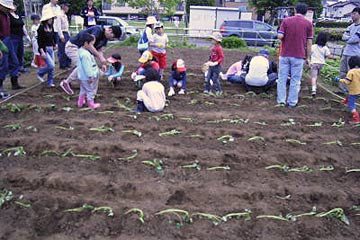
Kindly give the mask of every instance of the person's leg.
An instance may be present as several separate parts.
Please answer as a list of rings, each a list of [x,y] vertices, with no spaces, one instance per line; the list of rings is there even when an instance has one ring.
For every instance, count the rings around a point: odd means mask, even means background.
[[[0,99],[4,99],[10,96],[9,94],[4,91],[3,87],[3,83],[9,71],[9,54],[7,53],[3,53],[3,57],[1,58],[0,59]],[[5,41],[4,42],[5,44]]]
[[[276,80],[278,77],[277,73],[273,73],[275,72],[268,74],[268,80],[266,84],[262,87],[264,92],[266,92],[276,85]]]
[[[19,69],[22,73],[23,72],[29,71],[25,68],[24,63],[24,41],[22,37],[19,37],[19,45],[17,51],[17,55],[19,63]]]
[[[65,47],[67,43],[70,39],[70,37],[69,32],[63,32],[65,40],[64,47],[64,57],[67,69],[68,68],[72,67],[71,66],[71,62],[72,62],[70,58],[66,55],[65,51]],[[76,62],[75,64],[77,64]]]
[[[98,85],[98,78],[97,78],[91,83],[88,81],[81,81],[83,82],[86,89],[86,96],[88,104],[88,107],[92,109],[95,109],[101,106],[99,103],[95,103],[94,101],[96,93],[97,93]]]
[[[205,89],[204,93],[210,93],[210,86],[211,88],[210,82],[212,75],[212,67],[209,67],[208,71],[207,72],[205,85]]]
[[[55,58],[53,49],[49,48],[47,50],[47,58],[48,74],[48,78],[47,82],[48,86],[54,87],[55,86],[54,82],[55,66]]]
[[[213,68],[213,73],[212,77],[213,83],[214,88],[217,94],[221,94],[222,92],[222,90],[219,79],[219,74],[221,70],[221,65],[217,65],[213,67],[214,69]]]
[[[79,81],[80,83],[80,90],[78,99],[77,104],[79,108],[83,107],[83,106],[86,102],[86,87],[83,85],[86,84],[85,81]]]
[[[244,83],[245,78],[246,74],[247,73],[244,73],[240,75],[231,74],[233,75],[228,75],[227,77],[227,81],[231,82],[232,83]]]
[[[301,85],[301,81],[303,69],[304,59],[298,58],[290,58],[291,70],[291,77],[289,90],[289,94],[287,102],[289,106],[290,107],[294,107],[297,105],[298,101],[298,96],[300,89]]]
[[[286,88],[287,80],[288,76],[290,72],[290,62],[289,57],[280,57],[279,62],[279,76],[277,86],[277,103],[280,104],[285,104],[286,100],[287,92]]]
[[[348,61],[350,57],[350,56],[343,55],[341,58],[340,63],[340,78],[345,78],[349,70]],[[340,88],[341,92],[346,93],[348,92],[348,87],[347,85],[343,83],[339,83],[339,90]]]
[[[169,89],[168,96],[170,97],[174,95],[175,95],[175,89],[174,91],[175,86],[177,83],[177,81],[172,77],[174,76],[170,75],[169,80]]]
[[[316,95],[317,85],[317,80],[320,68],[319,69],[319,64],[312,64],[311,67],[311,93],[314,97]]]
[[[58,48],[57,57],[58,55],[59,65],[60,69],[64,69],[68,66],[66,66],[66,62],[65,55],[66,57],[65,50],[65,45],[66,43],[62,41],[61,41],[60,37],[57,37],[57,42]],[[57,34],[56,34],[57,36],[59,35]]]
[[[350,122],[350,124],[356,124],[360,123],[359,114],[356,109],[356,100],[358,97],[358,95],[348,95],[348,108],[352,114],[353,119]]]

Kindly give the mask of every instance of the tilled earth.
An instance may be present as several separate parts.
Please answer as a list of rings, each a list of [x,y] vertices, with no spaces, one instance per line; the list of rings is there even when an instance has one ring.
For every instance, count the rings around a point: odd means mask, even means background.
[[[304,79],[299,108],[293,109],[275,107],[275,89],[267,95],[246,93],[240,85],[222,82],[225,94],[219,97],[202,95],[204,77],[200,70],[202,63],[208,60],[209,49],[171,49],[168,53],[168,65],[178,57],[185,59],[188,75],[188,94],[170,98],[164,112],[135,114],[128,110],[135,108],[136,90],[129,77],[137,65],[138,52],[133,48],[110,48],[107,53],[119,52],[126,66],[125,77],[116,90],[103,79],[100,84],[97,101],[103,105],[96,112],[76,108],[76,96],[68,97],[58,88],[54,89],[41,85],[0,104],[0,190],[13,192],[12,199],[7,199],[0,209],[0,239],[127,239],[137,240],[166,239],[324,239],[360,239],[360,211],[351,207],[360,205],[359,172],[345,172],[360,167],[360,146],[359,127],[349,125],[350,113],[335,99],[321,90],[317,99],[311,99]],[[224,68],[246,55],[237,51],[225,51]],[[329,214],[315,215],[335,208],[342,208],[348,220],[349,225]],[[22,83],[28,86],[36,83],[34,72],[21,77]],[[247,217],[226,219],[221,217],[230,213],[248,213]],[[143,224],[140,220],[138,212],[125,213],[134,207],[144,212]],[[148,165],[142,161],[163,162],[162,169]],[[159,134],[177,129],[177,135]],[[272,165],[287,165],[283,169],[266,167]],[[308,213],[291,219],[289,215]],[[167,209],[173,209],[171,213],[159,212]],[[7,149],[15,147],[26,152],[18,151]],[[126,130],[137,130],[141,135]],[[167,81],[169,68],[164,75]]]

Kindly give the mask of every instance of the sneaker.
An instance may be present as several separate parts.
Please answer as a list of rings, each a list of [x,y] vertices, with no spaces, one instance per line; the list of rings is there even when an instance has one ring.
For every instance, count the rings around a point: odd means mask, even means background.
[[[215,94],[217,96],[221,96],[223,93],[223,91],[216,91]]]
[[[316,96],[316,91],[312,91],[311,94],[314,99]]]
[[[41,82],[45,82],[45,80],[41,75],[37,74],[37,79]]]
[[[278,104],[274,106],[276,107],[285,107],[286,106],[285,103],[278,103]]]
[[[170,97],[176,94],[175,93],[175,92],[173,88],[170,88],[168,95]]]
[[[177,93],[180,95],[186,94],[185,93],[185,91],[186,90],[182,89]]]
[[[33,61],[31,64],[31,67],[35,68],[39,68],[38,67]]]
[[[54,87],[57,86],[53,83],[49,83],[48,86],[50,87]]]
[[[210,94],[210,91],[208,90],[204,90],[203,93],[206,94]]]
[[[67,82],[66,81],[64,78],[60,83],[60,87],[69,95],[73,95],[74,93],[70,86],[71,85]]]
[[[11,95],[5,92],[0,90],[0,99],[5,99],[11,96]]]

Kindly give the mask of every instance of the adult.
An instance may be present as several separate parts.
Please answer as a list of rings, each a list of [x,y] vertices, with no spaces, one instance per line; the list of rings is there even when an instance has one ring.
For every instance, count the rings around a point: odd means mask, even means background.
[[[149,50],[150,44],[154,42],[153,32],[154,28],[154,26],[157,22],[156,18],[153,16],[148,16],[146,21],[145,28],[139,40],[137,45],[140,55],[142,55],[145,51]]]
[[[0,98],[6,98],[10,96],[9,94],[4,91],[3,87],[3,83],[8,73],[11,77],[12,89],[18,89],[22,87],[18,83],[18,60],[13,47],[10,36],[10,22],[9,11],[15,9],[14,5],[12,0],[0,0],[0,39],[5,45],[9,52],[3,52],[3,56],[0,62]]]
[[[32,41],[31,40],[26,29],[24,22],[21,17],[17,13],[16,11],[18,6],[15,2],[14,6],[15,8],[14,10],[10,10],[9,14],[10,20],[10,35],[14,50],[18,59],[19,66],[18,67],[18,71],[21,72],[27,72],[27,70],[24,66],[24,42],[23,38],[25,35],[27,39],[30,43]]]
[[[97,21],[100,15],[100,13],[97,8],[92,5],[94,4],[93,0],[87,0],[87,5],[81,10],[80,15],[83,19],[84,17],[84,25],[83,23],[84,28],[88,28],[97,25]]]
[[[102,65],[103,72],[106,72],[106,66],[107,62],[103,54],[104,49],[107,44],[108,40],[116,38],[120,38],[122,35],[122,29],[118,26],[105,27],[99,26],[94,26],[83,30],[79,33],[73,37],[66,43],[65,48],[65,52],[67,56],[71,59],[71,64],[76,67],[78,60],[78,51],[82,44],[82,38],[85,33],[89,33],[95,37],[95,42],[93,46],[90,46],[90,50],[93,55],[98,58]],[[62,79],[60,86],[66,93],[70,95],[75,94],[71,88],[70,83],[78,78],[77,75],[77,68],[75,67],[71,74],[66,79]]]
[[[313,27],[311,22],[304,17],[308,9],[308,5],[304,3],[297,3],[295,10],[295,16],[285,18],[282,23],[278,32],[278,37],[281,41],[282,46],[280,54],[279,65],[279,77],[277,87],[277,103],[284,107],[286,102],[290,108],[296,107],[298,103],[298,95],[300,90],[304,61],[308,64],[310,63],[311,50],[313,34]],[[290,73],[290,79],[289,94],[287,99],[287,80]]]
[[[352,12],[351,16],[353,23],[347,28],[342,37],[342,40],[346,42],[346,43],[340,62],[340,78],[345,78],[348,71],[349,71],[349,67],[348,62],[351,56],[359,56],[360,54],[360,7],[355,7]],[[343,83],[339,83],[340,90],[345,93],[347,93],[348,89],[347,85]]]
[[[61,5],[61,9],[60,13],[57,17],[58,19],[59,20],[54,23],[57,24],[58,34],[57,42],[58,48],[58,57],[59,61],[60,69],[66,69],[70,67],[71,65],[71,61],[69,57],[65,54],[65,46],[67,42],[68,42],[70,38],[69,31],[69,22],[68,18],[67,13],[69,10],[69,3],[62,3]]]

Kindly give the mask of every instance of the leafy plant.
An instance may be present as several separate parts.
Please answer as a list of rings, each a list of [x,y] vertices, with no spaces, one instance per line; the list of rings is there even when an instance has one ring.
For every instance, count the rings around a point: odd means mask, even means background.
[[[212,221],[212,222],[215,226],[220,224],[222,222],[222,218],[220,216],[212,214],[206,213],[196,212],[190,215],[191,218],[195,217],[204,218],[205,218],[211,221]]]
[[[154,116],[152,117],[156,119],[156,121],[165,120],[173,120],[175,118],[173,114],[171,113],[166,113],[168,114],[163,114],[159,116]]]
[[[268,218],[276,220],[284,221],[288,222],[289,220],[288,218],[284,217],[281,215],[278,216],[274,215],[259,215],[256,217],[257,219]]]
[[[74,130],[74,127],[70,126],[68,127],[60,126],[61,125],[57,126],[54,128],[62,130],[70,131]]]
[[[118,101],[117,99],[115,103],[120,107],[118,108],[122,109],[126,111],[130,111],[130,112],[135,108],[132,106],[128,106],[124,104],[120,103],[119,99]]]
[[[68,112],[73,111],[73,108],[71,107],[63,107],[62,110]]]
[[[132,134],[138,137],[141,137],[142,136],[142,132],[137,130],[124,130],[121,132],[128,133]]]
[[[337,140],[333,140],[335,141],[329,141],[331,142],[322,143],[325,145],[335,145],[342,146],[343,145],[341,141]]]
[[[345,122],[342,118],[338,118],[340,119],[336,122],[334,122],[331,126],[340,128],[344,127],[345,123]]]
[[[330,165],[328,166],[322,166],[318,169],[321,171],[333,171],[334,170],[334,166]]]
[[[337,219],[341,221],[347,225],[351,225],[350,224],[349,220],[345,214],[343,209],[341,208],[335,208],[326,212],[322,212],[315,215],[315,217],[320,217],[318,218],[324,217],[328,217]]]
[[[163,164],[162,160],[155,159],[152,161],[142,161],[143,164],[148,165],[154,167],[156,172],[162,174],[164,172],[163,168]]]
[[[300,167],[296,167],[292,168],[287,165],[272,165],[265,167],[266,170],[273,169],[279,169],[283,172],[285,173],[292,172],[302,172],[309,173],[313,171],[312,169],[305,165],[305,166]]]
[[[179,209],[167,209],[160,211],[154,214],[156,215],[160,215],[171,214],[176,216],[178,220],[177,227],[181,227],[185,224],[183,223],[192,223],[192,219],[188,211]]]
[[[11,112],[12,113],[20,112],[21,111],[27,108],[25,107],[27,106],[20,104],[8,103],[1,108],[4,109],[5,109]]]
[[[100,211],[104,213],[105,214],[110,217],[114,216],[113,209],[111,207],[105,206],[96,207],[85,203],[81,207],[69,209],[64,210],[63,212],[81,212],[91,210],[91,213],[96,213],[94,212]]]
[[[12,191],[9,191],[5,189],[4,190],[0,192],[0,208],[3,207],[1,206],[7,202],[11,201],[13,199],[13,195]]]
[[[138,219],[143,225],[145,221],[144,218],[144,214],[142,210],[138,208],[132,208],[130,209],[124,213],[126,215],[132,213],[138,214]]]
[[[172,129],[172,130],[164,132],[159,133],[159,136],[175,136],[181,134],[181,131],[174,129]]]
[[[26,153],[23,146],[16,146],[18,147],[13,147],[6,149],[1,152],[0,157],[2,154],[6,154],[8,157],[12,155],[15,156],[22,156],[26,155]]]
[[[247,209],[245,209],[245,212],[235,213],[229,213],[225,215],[221,218],[223,222],[226,222],[231,219],[234,218],[238,219],[245,218],[245,221],[249,221],[251,218],[251,210]]]
[[[234,36],[230,36],[232,37],[227,37],[222,40],[222,45],[224,48],[235,49],[243,47],[247,47],[247,46],[246,42],[242,39]]]
[[[13,130],[11,131],[15,131],[21,128],[21,124],[17,123],[13,123],[15,124],[9,124],[4,126],[3,128]]]
[[[201,169],[201,165],[200,167],[199,161],[196,160],[196,161],[190,164],[180,166],[183,168],[192,169],[194,169],[200,171]]]
[[[294,119],[291,118],[287,120],[289,121],[287,122],[282,123],[279,125],[284,126],[291,126],[296,125],[296,123]]]
[[[231,143],[229,142],[234,142],[235,138],[231,135],[227,135],[229,134],[225,135],[224,135],[216,139],[219,141],[220,141],[224,144]]]

